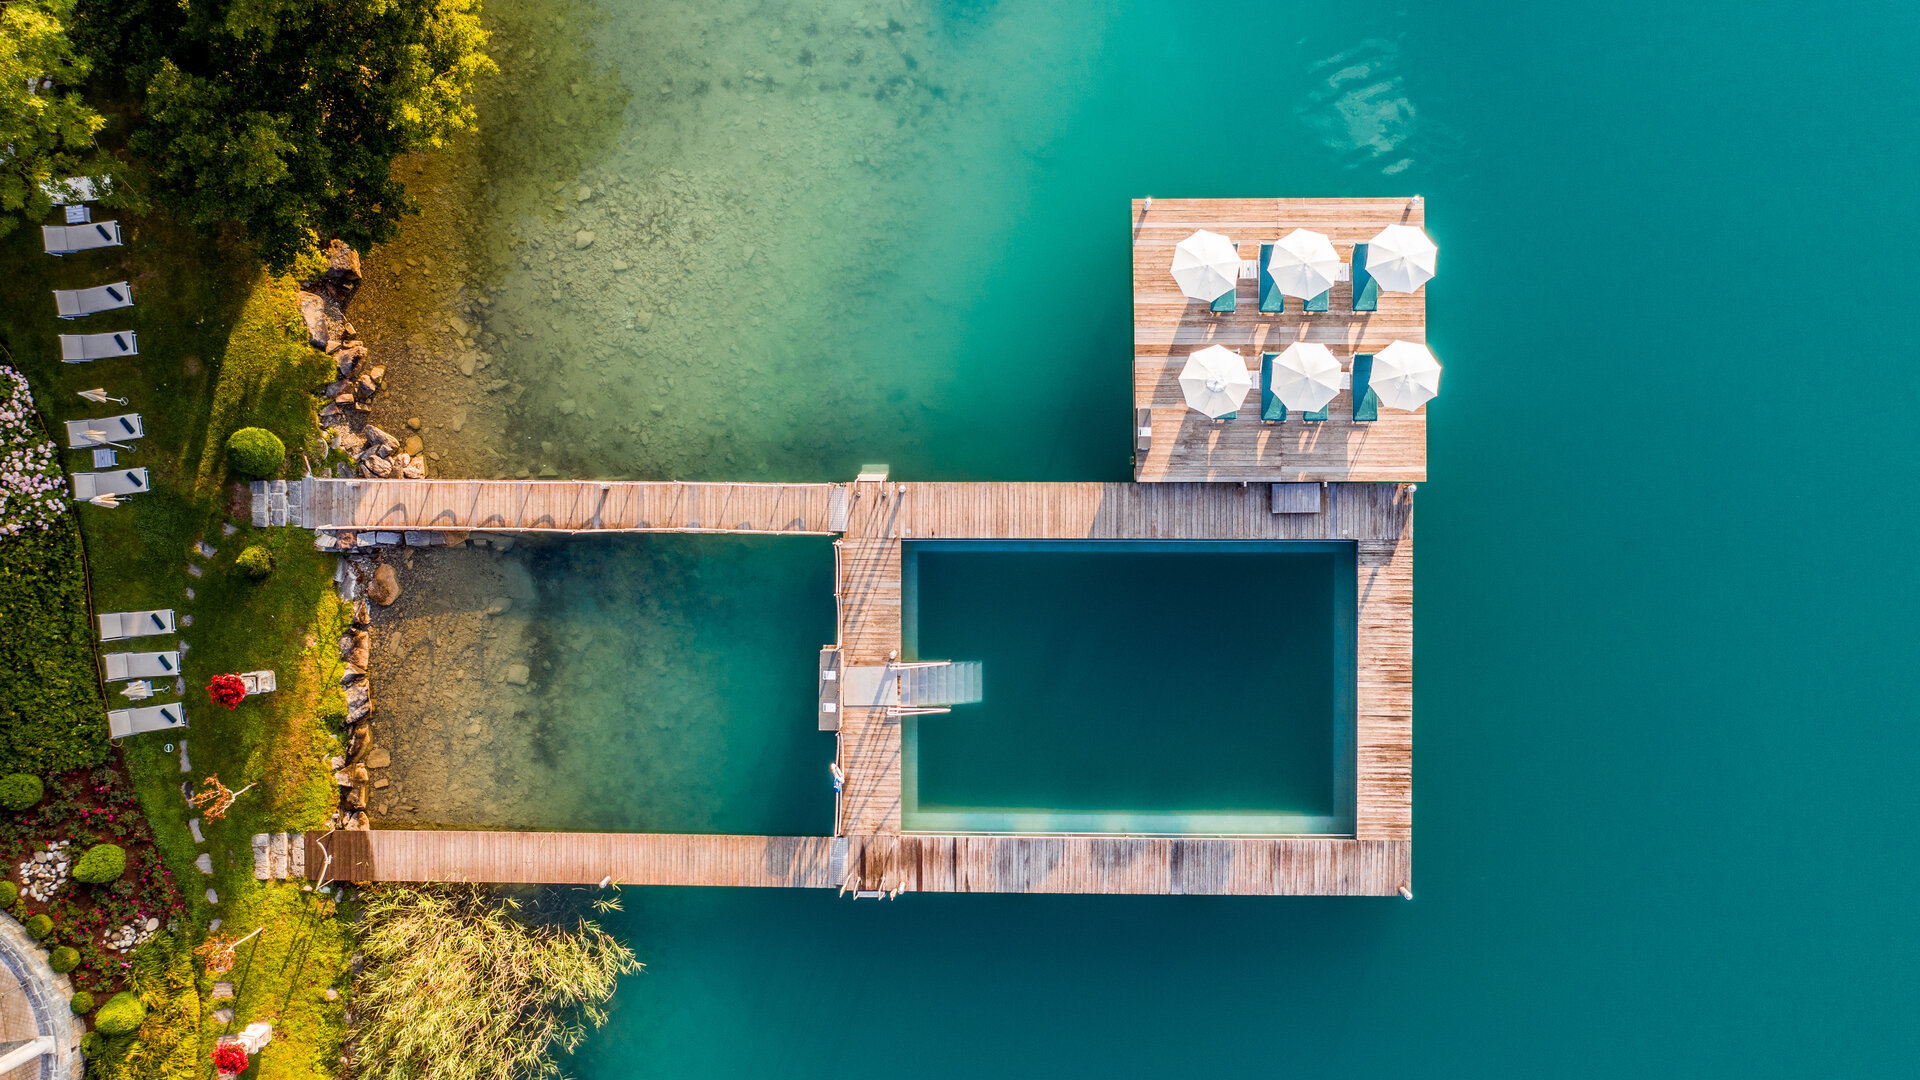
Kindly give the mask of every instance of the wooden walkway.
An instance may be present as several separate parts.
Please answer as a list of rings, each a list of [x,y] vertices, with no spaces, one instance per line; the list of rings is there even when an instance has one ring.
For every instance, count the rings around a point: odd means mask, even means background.
[[[828,871],[833,838],[681,834],[396,830],[308,833],[307,876],[319,881],[325,860],[316,857],[324,846],[335,852],[327,880],[366,881],[595,884],[609,876],[623,885],[682,885],[835,888]],[[351,848],[353,855],[343,859],[341,850]]]
[[[607,481],[352,480],[309,477],[302,483],[302,514],[307,527],[324,531],[366,531],[633,532],[735,533],[803,535],[829,533],[829,501],[833,483],[707,483]]]
[[[1354,248],[1391,223],[1424,224],[1424,206],[1418,198],[1391,199],[1308,199],[1154,200],[1150,211],[1140,199],[1133,203],[1134,398],[1136,409],[1149,409],[1151,434],[1147,450],[1136,453],[1135,476],[1139,481],[1351,481],[1418,482],[1426,478],[1426,408],[1410,413],[1381,408],[1377,422],[1354,423],[1350,391],[1344,391],[1331,403],[1328,421],[1307,423],[1294,416],[1276,425],[1260,421],[1259,374],[1262,352],[1278,353],[1296,340],[1326,344],[1350,373],[1355,353],[1373,353],[1395,339],[1426,343],[1426,294],[1381,293],[1375,313],[1353,313],[1351,283],[1334,285],[1327,312],[1304,314],[1298,299],[1288,298],[1285,313],[1259,313],[1257,279],[1240,280],[1233,314],[1214,315],[1207,304],[1184,297],[1169,272],[1174,246],[1197,229],[1209,229],[1237,242],[1242,260],[1258,261],[1260,246],[1300,227],[1325,233],[1350,265]],[[1216,343],[1243,353],[1255,387],[1235,419],[1218,423],[1187,408],[1177,378],[1190,353]]]

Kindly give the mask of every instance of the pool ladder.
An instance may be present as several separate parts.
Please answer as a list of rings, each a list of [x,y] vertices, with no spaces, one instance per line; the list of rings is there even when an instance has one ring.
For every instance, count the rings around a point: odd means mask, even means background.
[[[938,661],[894,665],[899,682],[899,702],[897,713],[902,715],[942,711],[953,705],[976,703],[983,700],[983,667],[979,661]]]

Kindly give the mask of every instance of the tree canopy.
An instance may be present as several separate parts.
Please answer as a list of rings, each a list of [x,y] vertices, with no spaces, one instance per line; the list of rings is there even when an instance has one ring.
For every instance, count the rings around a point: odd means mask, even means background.
[[[112,58],[114,73],[141,108],[130,143],[156,195],[204,230],[234,221],[245,231],[271,269],[282,272],[321,235],[340,238],[358,249],[393,238],[400,218],[414,206],[390,169],[396,155],[443,146],[453,134],[474,128],[475,116],[467,97],[477,79],[498,70],[486,53],[477,0],[90,0],[77,36],[102,64]]]
[[[44,218],[53,205],[42,184],[72,175],[103,171],[107,159],[95,149],[93,138],[105,119],[83,102],[77,90],[90,71],[90,61],[76,52],[66,30],[73,16],[74,0],[16,0],[0,5],[0,236],[23,221]]]

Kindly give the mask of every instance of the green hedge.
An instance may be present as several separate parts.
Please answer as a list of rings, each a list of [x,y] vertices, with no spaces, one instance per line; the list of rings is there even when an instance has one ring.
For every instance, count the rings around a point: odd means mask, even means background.
[[[233,432],[226,444],[228,463],[234,471],[248,477],[265,478],[275,475],[285,460],[286,450],[283,442],[271,432],[259,427],[244,427]]]
[[[49,959],[50,967],[58,974],[65,974],[72,971],[80,965],[81,956],[77,949],[69,946],[61,946],[52,950]]]
[[[43,913],[29,916],[23,923],[23,927],[30,936],[36,940],[44,940],[53,930],[53,920],[47,915]]]
[[[13,774],[0,778],[0,807],[17,812],[26,810],[38,804],[44,796],[44,785],[38,777],[30,774]]]
[[[75,1015],[84,1015],[92,1011],[95,1006],[94,994],[86,991],[79,991],[73,995],[70,1001],[70,1008]]]
[[[70,516],[63,516],[52,530],[29,530],[0,541],[0,660],[0,760],[10,769],[44,775],[91,767],[107,759],[108,744],[104,703],[96,677],[79,534]]]
[[[117,880],[125,873],[127,862],[125,850],[117,845],[102,843],[90,847],[73,867],[72,876],[75,881],[91,884],[100,884]]]
[[[240,552],[235,561],[236,568],[252,580],[262,580],[272,572],[273,567],[271,554],[266,547],[259,545],[250,545]]]

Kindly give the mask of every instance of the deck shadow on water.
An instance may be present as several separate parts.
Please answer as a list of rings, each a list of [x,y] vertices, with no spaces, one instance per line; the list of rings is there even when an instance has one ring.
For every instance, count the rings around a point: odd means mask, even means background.
[[[832,636],[831,551],[821,539],[658,536],[522,543],[505,553],[469,548],[421,551],[401,573],[406,595],[376,616],[373,682],[376,689],[375,737],[394,757],[373,797],[374,818],[382,824],[677,832],[826,833],[831,825],[831,794],[824,780],[833,745],[812,716],[815,650]]]

